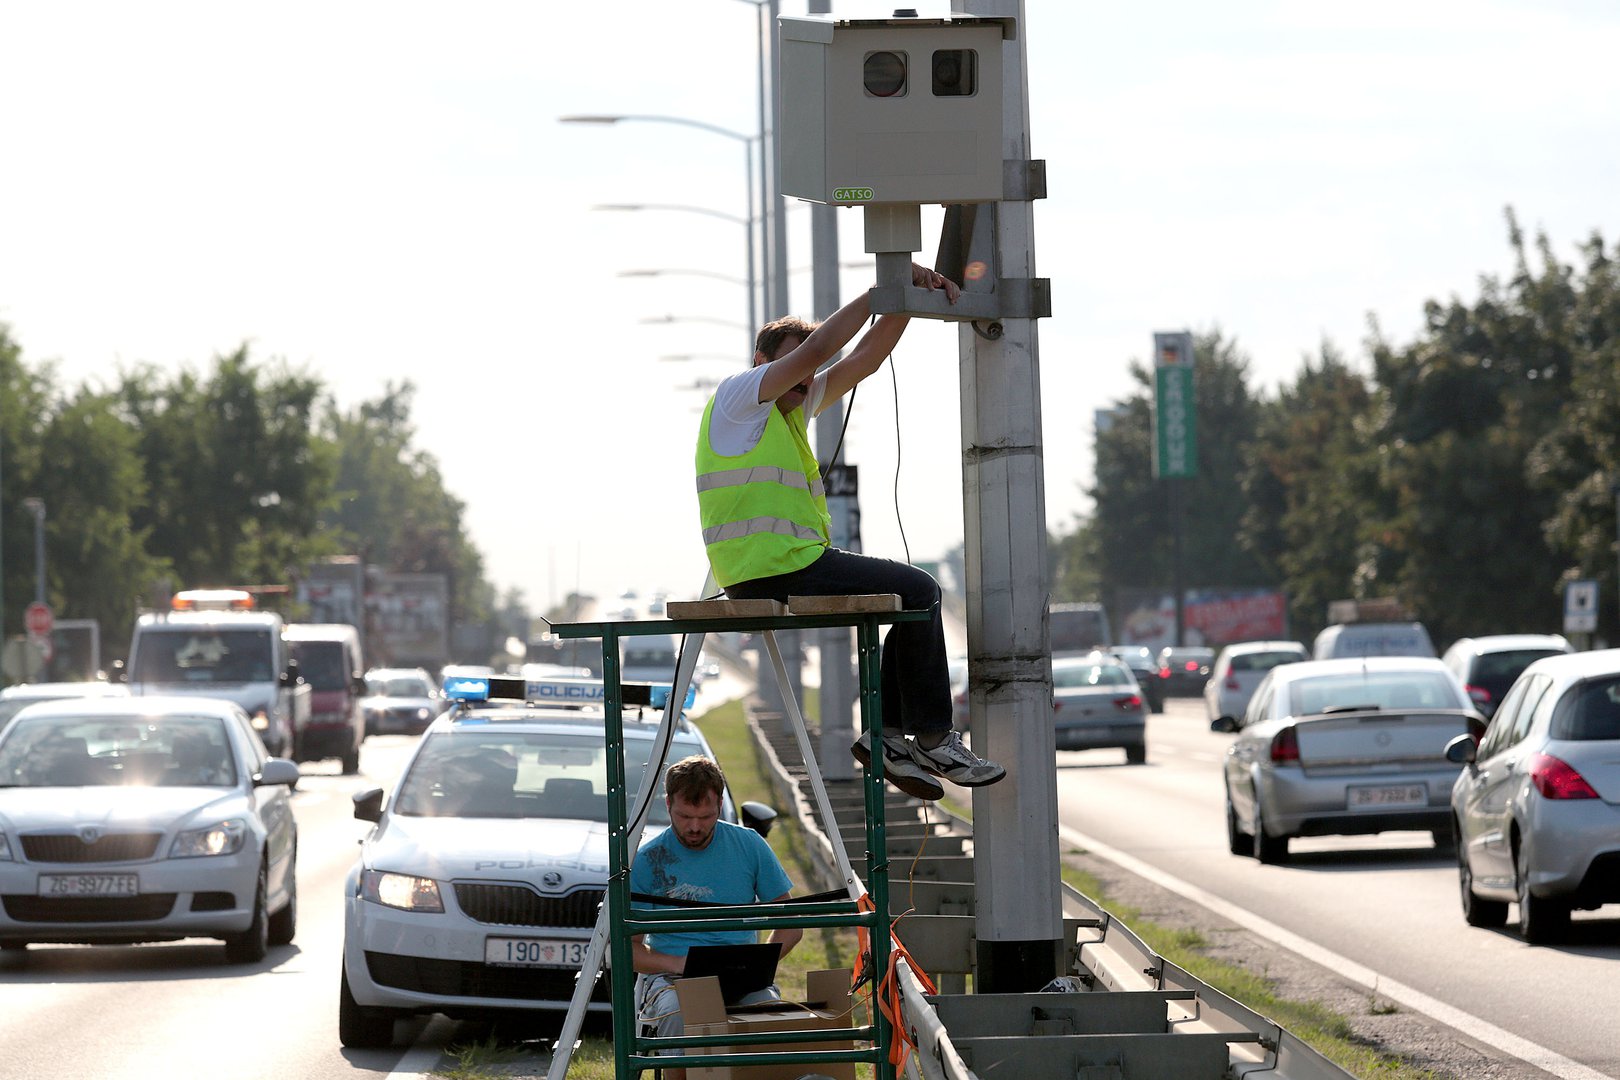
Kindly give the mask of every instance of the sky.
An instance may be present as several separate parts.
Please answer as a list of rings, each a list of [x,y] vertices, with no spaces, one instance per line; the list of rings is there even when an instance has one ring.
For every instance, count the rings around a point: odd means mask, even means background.
[[[253,357],[319,375],[343,408],[380,397],[389,383],[414,383],[416,446],[436,457],[495,584],[542,609],[571,591],[696,594],[705,576],[690,463],[704,394],[689,387],[747,362],[745,236],[745,142],[758,128],[758,9],[752,0],[619,0],[611,5],[366,3],[0,3],[0,314],[30,364],[52,362],[65,385],[105,382],[138,363],[207,372],[214,357],[247,344]],[[1053,315],[1038,324],[1047,528],[1066,531],[1087,505],[1094,413],[1136,392],[1127,366],[1148,356],[1154,330],[1222,331],[1248,356],[1257,390],[1287,382],[1328,342],[1362,366],[1370,319],[1398,346],[1420,333],[1425,300],[1473,299],[1481,276],[1511,274],[1505,207],[1568,262],[1593,231],[1620,240],[1619,8],[1607,0],[1362,0],[1356,3],[1030,0],[1023,6],[1032,156],[1046,160],[1049,197],[1034,204],[1036,273],[1051,280]],[[861,467],[864,550],[885,556],[932,560],[963,541],[958,343],[952,326],[915,319],[890,368],[864,384],[852,410],[845,455]],[[812,317],[808,211],[787,212],[791,313]],[[727,129],[731,137],[673,123],[559,124],[575,114],[667,115]],[[841,261],[863,263],[860,211],[838,210]],[[883,17],[892,4],[833,4],[838,18]],[[922,263],[932,262],[940,214],[925,208]],[[624,203],[695,206],[714,212],[592,210]],[[870,267],[843,270],[844,300],[871,283]],[[921,16],[944,16],[949,5],[917,3]],[[631,269],[699,271],[625,278]]]

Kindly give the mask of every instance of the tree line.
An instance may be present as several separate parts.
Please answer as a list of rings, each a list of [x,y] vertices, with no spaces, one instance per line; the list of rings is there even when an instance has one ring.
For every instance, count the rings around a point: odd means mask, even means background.
[[[1438,644],[1475,634],[1560,631],[1566,583],[1586,579],[1599,582],[1599,637],[1620,642],[1615,509],[1620,496],[1620,286],[1615,257],[1595,231],[1579,248],[1577,266],[1560,262],[1543,233],[1530,246],[1510,209],[1507,229],[1516,267],[1506,280],[1483,275],[1475,299],[1426,302],[1423,326],[1411,343],[1397,346],[1371,321],[1366,345],[1371,364],[1355,365],[1328,343],[1273,393],[1256,392],[1244,351],[1220,330],[1195,335],[1198,470],[1195,478],[1154,482],[1151,473],[1152,371],[1139,362],[1130,367],[1137,389],[1112,409],[1113,423],[1097,433],[1092,512],[1052,538],[1053,599],[1112,601],[1122,587],[1171,588],[1175,518],[1180,513],[1184,587],[1271,587],[1287,593],[1292,635],[1307,639],[1326,623],[1330,600],[1393,597],[1427,625]]]
[[[311,561],[334,554],[353,554],[387,572],[446,573],[451,583],[452,618],[458,623],[482,623],[498,613],[495,591],[485,577],[482,555],[466,536],[464,504],[446,490],[435,458],[413,446],[412,383],[388,384],[377,399],[343,410],[318,378],[280,362],[259,363],[245,346],[216,358],[206,373],[141,365],[120,372],[106,385],[63,386],[52,364],[27,364],[10,328],[0,323],[0,638],[23,633],[22,611],[35,594],[34,516],[24,501],[38,498],[45,506],[47,600],[57,617],[99,620],[105,656],[122,656],[137,613],[178,588],[229,585],[293,585]],[[521,599],[509,595],[504,616]]]

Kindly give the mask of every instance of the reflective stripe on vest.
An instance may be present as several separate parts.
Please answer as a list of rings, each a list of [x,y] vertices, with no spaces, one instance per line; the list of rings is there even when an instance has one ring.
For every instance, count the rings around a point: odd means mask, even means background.
[[[799,570],[815,561],[827,547],[829,526],[823,486],[801,409],[786,417],[773,407],[757,445],[743,455],[720,456],[711,449],[709,430],[714,403],[712,398],[704,412],[696,453],[697,489],[705,546],[716,580],[722,587]]]

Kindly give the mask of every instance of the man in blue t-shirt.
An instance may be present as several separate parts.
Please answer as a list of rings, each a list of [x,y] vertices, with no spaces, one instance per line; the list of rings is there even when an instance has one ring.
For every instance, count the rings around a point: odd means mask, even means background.
[[[752,829],[718,820],[725,780],[718,766],[703,756],[691,756],[671,765],[665,776],[666,803],[672,825],[640,848],[632,862],[630,892],[727,905],[785,901],[792,883],[769,845]],[[708,931],[638,935],[631,940],[633,967],[638,974],[636,998],[639,1018],[660,1037],[677,1037],[685,1032],[673,983],[684,971],[687,950],[694,944],[750,943],[756,939],[752,931]],[[767,940],[780,943],[784,957],[802,938],[801,929],[777,929]],[[742,998],[745,1005],[780,998],[776,985]],[[668,1080],[685,1080],[685,1070],[664,1070]]]

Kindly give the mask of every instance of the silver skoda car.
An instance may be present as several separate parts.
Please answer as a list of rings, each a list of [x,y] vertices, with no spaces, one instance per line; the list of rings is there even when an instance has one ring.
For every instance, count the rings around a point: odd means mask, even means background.
[[[1516,905],[1520,932],[1531,943],[1556,942],[1568,932],[1571,912],[1620,901],[1620,649],[1548,657],[1530,665],[1507,692],[1479,743],[1465,735],[1450,741],[1446,757],[1465,767],[1452,788],[1451,805],[1457,837],[1460,890],[1464,917],[1472,926],[1493,927],[1505,925],[1510,904]]]

